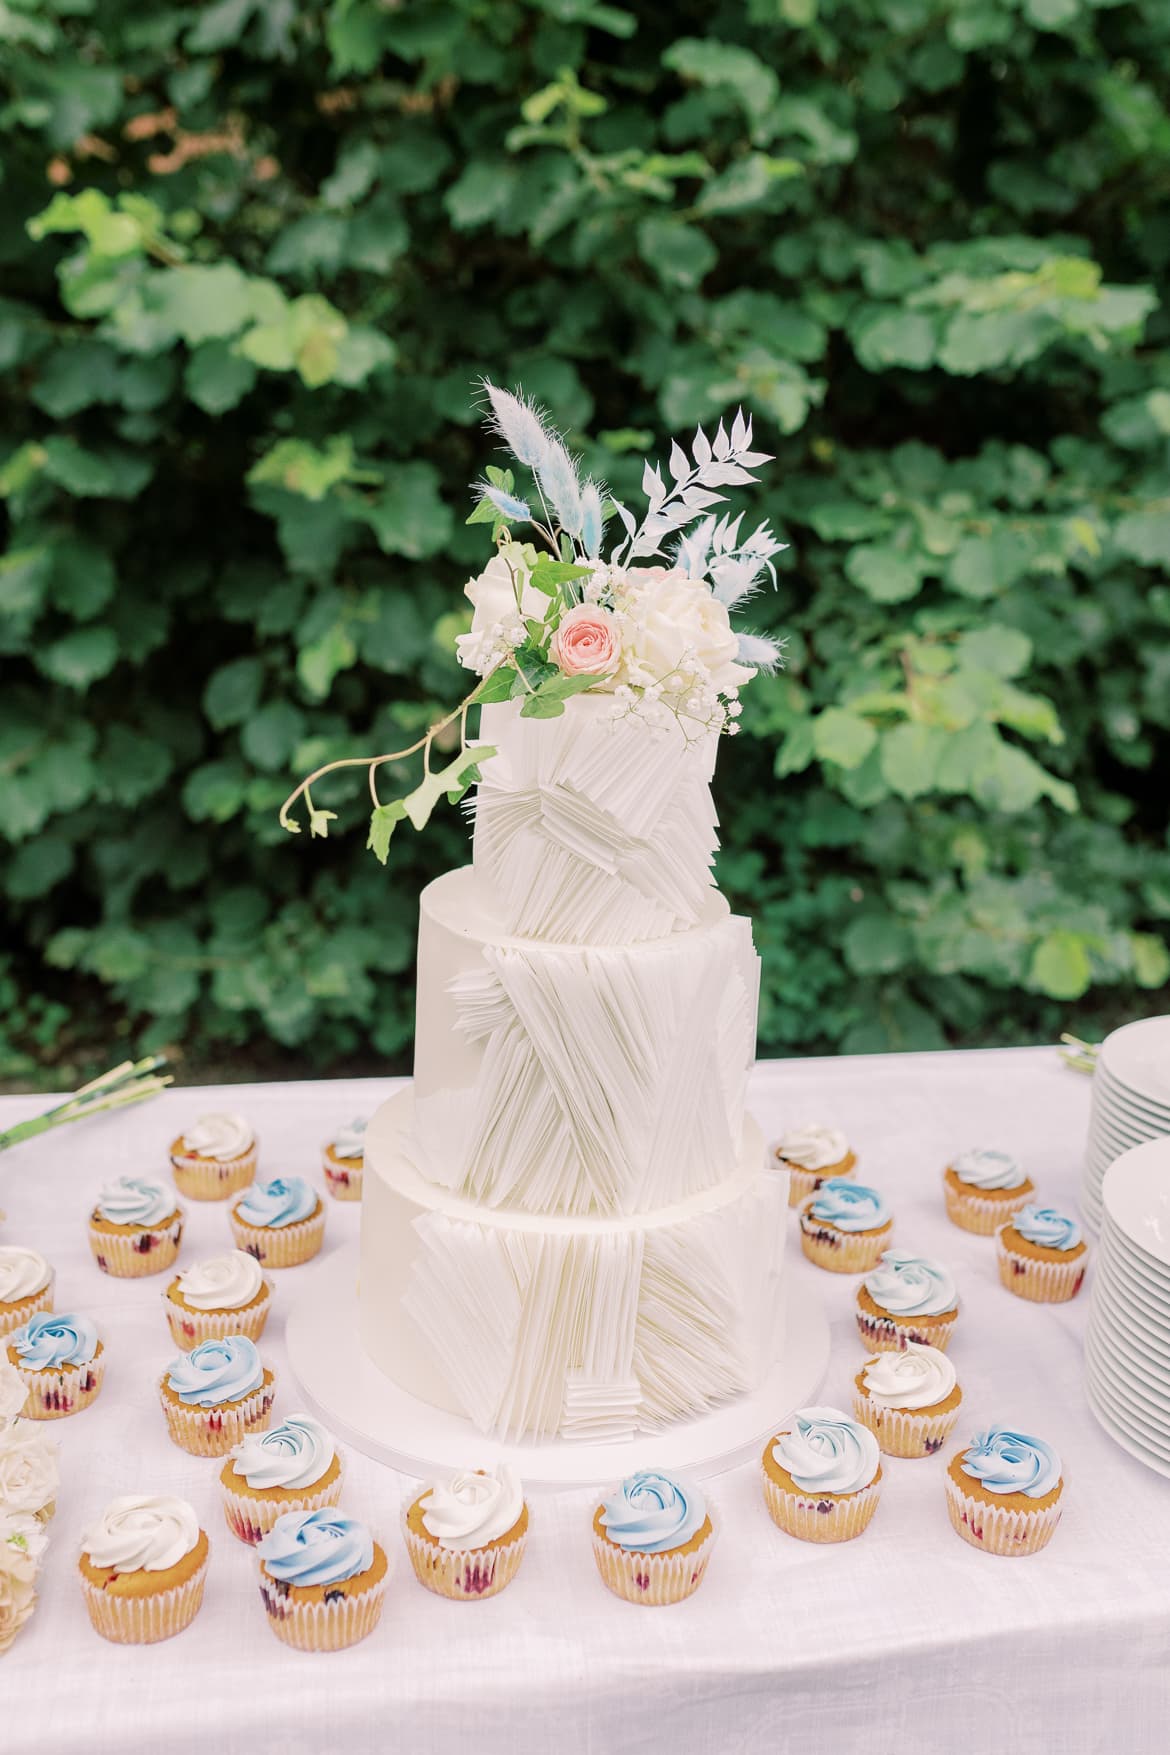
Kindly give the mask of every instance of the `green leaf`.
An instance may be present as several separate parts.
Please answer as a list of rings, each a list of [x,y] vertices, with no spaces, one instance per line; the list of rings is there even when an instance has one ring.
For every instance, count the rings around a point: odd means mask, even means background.
[[[1114,542],[1125,553],[1144,564],[1165,570],[1170,567],[1170,509],[1141,511],[1129,514],[1120,520],[1114,532]]]
[[[858,767],[877,743],[877,732],[870,722],[846,709],[828,708],[820,713],[812,723],[812,742],[816,755],[822,760],[831,762],[848,769]],[[793,770],[785,767],[785,772]]]
[[[1070,930],[1060,929],[1047,934],[1034,949],[1029,968],[1029,983],[1052,998],[1064,1000],[1077,999],[1087,991],[1092,981],[1091,963],[1083,936]]]
[[[424,828],[436,804],[446,795],[462,790],[472,769],[479,763],[496,754],[494,747],[473,747],[464,749],[445,767],[426,776],[419,786],[402,801],[404,813],[416,830]]]
[[[806,718],[800,720],[788,730],[775,758],[774,770],[778,778],[783,778],[790,774],[805,771],[816,753],[815,719]]]
[[[884,733],[881,739],[881,772],[891,790],[902,798],[913,799],[933,790],[937,784],[939,768],[947,743],[947,734],[932,726],[914,723],[904,723]]]
[[[337,819],[337,813],[311,807],[309,815],[310,838],[327,838],[329,822]]]
[[[876,601],[886,603],[903,601],[917,594],[921,587],[922,571],[918,558],[907,556],[888,546],[872,544],[852,548],[844,569],[852,581]]]
[[[724,87],[732,92],[750,120],[761,124],[772,112],[778,96],[779,84],[775,71],[750,50],[706,36],[680,38],[662,54],[662,63],[685,79],[706,87]]]
[[[239,353],[227,341],[215,340],[203,344],[194,351],[186,365],[185,384],[188,396],[200,408],[211,415],[219,415],[235,407],[250,393],[257,379],[257,370],[254,364]]]
[[[410,462],[391,466],[387,471],[386,487],[362,514],[370,525],[383,552],[403,555],[411,559],[422,559],[440,551],[448,540],[454,523],[453,515],[440,497],[438,475],[432,465],[422,462]]]
[[[861,364],[875,373],[892,366],[925,371],[934,361],[937,338],[934,319],[921,312],[901,310],[894,312],[882,312],[855,325],[851,330],[851,338]]]
[[[948,562],[947,577],[952,587],[965,596],[981,599],[1001,594],[1017,582],[1028,569],[1028,552],[1018,537],[1006,530],[998,530],[989,537],[969,537],[962,540]]]
[[[299,708],[287,701],[274,701],[251,713],[241,728],[240,736],[241,748],[248,761],[265,772],[273,772],[288,768],[295,750],[305,734],[307,720]]]
[[[357,660],[357,647],[347,627],[340,623],[329,628],[317,639],[302,647],[298,655],[296,667],[299,680],[312,699],[321,700],[327,698],[337,673],[353,666]]]
[[[643,220],[638,227],[638,246],[641,257],[668,287],[695,288],[718,261],[718,251],[705,233],[682,222],[654,216]]]
[[[264,665],[259,659],[244,657],[229,662],[214,672],[208,681],[203,696],[204,711],[211,724],[218,730],[241,723],[256,709],[264,679]]]
[[[1133,961],[1134,977],[1140,987],[1148,989],[1160,989],[1170,978],[1170,950],[1162,939],[1152,934],[1142,933],[1130,933],[1129,941]]]
[[[1015,628],[992,622],[963,633],[957,643],[956,656],[959,665],[981,670],[1005,679],[1014,678],[1026,670],[1032,659],[1033,645],[1028,635]]]
[[[890,974],[906,966],[912,959],[912,938],[905,925],[892,914],[867,914],[853,919],[846,928],[841,942],[846,964],[856,975]]]
[[[185,810],[193,821],[223,823],[238,813],[243,806],[248,780],[247,770],[237,759],[227,759],[209,762],[194,769],[184,785],[182,796]]]
[[[388,804],[376,806],[371,814],[366,848],[374,853],[380,864],[386,865],[391,838],[397,823],[407,816],[405,800],[397,799]]]
[[[52,679],[80,692],[85,691],[92,683],[109,674],[118,660],[118,640],[111,628],[101,626],[79,628],[48,645],[38,653],[39,668]]]
[[[234,263],[222,262],[211,266],[182,265],[159,272],[151,281],[146,307],[176,335],[192,347],[213,339],[235,336],[252,317],[252,294],[248,279]]]
[[[330,436],[322,448],[300,439],[282,439],[254,464],[246,478],[250,484],[270,484],[314,502],[324,499],[332,488],[352,478],[354,473],[354,446],[351,434],[343,433]]]

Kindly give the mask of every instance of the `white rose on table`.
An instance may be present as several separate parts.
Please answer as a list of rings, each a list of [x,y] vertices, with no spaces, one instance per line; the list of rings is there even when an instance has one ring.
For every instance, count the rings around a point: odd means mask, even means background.
[[[43,1524],[30,1513],[0,1512],[0,1567],[5,1567],[17,1577],[33,1581],[48,1540]]]
[[[0,1653],[7,1651],[24,1624],[32,1614],[36,1598],[32,1580],[22,1576],[6,1564],[4,1554],[0,1551]]]
[[[56,1444],[43,1432],[24,1421],[0,1434],[0,1502],[8,1512],[41,1513],[54,1501],[59,1482]]]
[[[523,618],[543,619],[550,599],[528,583],[538,556],[531,545],[505,541],[480,575],[466,583],[465,592],[474,609],[471,631],[456,640],[459,661],[463,666],[483,674],[500,661],[501,649],[512,644],[511,636],[524,637]]]
[[[7,1360],[0,1360],[0,1435],[12,1425],[26,1401],[28,1392],[18,1372]]]
[[[682,693],[688,683],[706,684],[720,694],[730,695],[753,676],[752,670],[736,662],[738,639],[730,624],[727,608],[715,598],[709,585],[676,570],[654,567],[629,569],[621,598],[627,616],[623,626],[623,662],[620,680],[640,688],[664,682],[664,693],[673,693],[672,680],[683,667],[677,688]],[[697,674],[686,675],[687,667],[697,667]]]

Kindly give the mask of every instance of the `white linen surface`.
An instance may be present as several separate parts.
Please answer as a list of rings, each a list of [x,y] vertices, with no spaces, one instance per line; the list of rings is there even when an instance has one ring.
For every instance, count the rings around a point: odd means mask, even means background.
[[[1081,1394],[1081,1346],[1088,1292],[1066,1307],[1029,1306],[998,1286],[992,1242],[957,1231],[945,1218],[939,1179],[948,1154],[970,1142],[1004,1146],[1021,1156],[1046,1202],[1074,1208],[1091,1087],[1048,1048],[764,1063],[754,1075],[752,1106],[770,1138],[781,1124],[820,1118],[843,1125],[860,1157],[859,1174],[893,1199],[896,1243],[950,1264],[964,1304],[951,1351],[965,1399],[956,1441],[994,1419],[1040,1434],[1059,1447],[1068,1481],[1064,1522],[1044,1554],[1014,1561],[978,1554],[952,1534],[943,1505],[943,1456],[914,1462],[888,1459],[878,1516],[862,1539],[833,1548],[801,1544],[770,1524],[753,1464],[710,1482],[723,1530],[704,1585],[687,1604],[654,1611],[612,1598],[596,1576],[588,1543],[592,1493],[535,1496],[529,1549],[519,1577],[498,1600],[459,1606],[431,1596],[411,1576],[397,1524],[408,1481],[350,1449],[344,1507],[369,1521],[390,1553],[392,1577],[381,1626],[367,1642],[340,1655],[297,1655],[269,1633],[255,1581],[256,1559],[224,1526],[214,1463],[184,1455],[168,1439],[154,1384],[173,1353],[159,1299],[169,1275],[128,1282],[103,1277],[89,1255],[84,1218],[99,1184],[116,1173],[166,1173],[168,1140],[210,1109],[240,1109],[258,1129],[261,1173],[298,1172],[322,1187],[318,1143],[354,1114],[371,1112],[395,1081],[347,1081],[172,1091],[141,1109],[80,1124],[0,1156],[0,1240],[38,1247],[57,1267],[57,1307],[96,1317],[108,1349],[105,1387],[92,1409],[48,1426],[61,1442],[62,1481],[36,1616],[0,1665],[0,1748],[4,1755],[120,1755],[131,1743],[169,1755],[378,1754],[587,1755],[668,1750],[674,1755],[893,1754],[978,1755],[996,1749],[1077,1755],[1165,1751],[1170,1700],[1170,1484],[1135,1463],[1098,1429]],[[191,1499],[213,1544],[204,1608],[188,1632],[156,1648],[114,1648],[90,1630],[74,1574],[79,1538],[110,1496],[129,1491],[176,1493]],[[821,1400],[846,1407],[863,1354],[852,1316],[855,1280],[818,1271],[801,1257],[793,1218],[790,1271],[816,1286],[833,1320],[833,1358]],[[298,1406],[283,1350],[284,1311],[312,1282],[315,1264],[280,1273],[262,1352],[277,1370],[276,1418]],[[232,1245],[224,1205],[189,1202],[180,1266]],[[360,1207],[327,1200],[326,1252],[356,1239]],[[46,1107],[45,1099],[0,1100],[0,1127]]]

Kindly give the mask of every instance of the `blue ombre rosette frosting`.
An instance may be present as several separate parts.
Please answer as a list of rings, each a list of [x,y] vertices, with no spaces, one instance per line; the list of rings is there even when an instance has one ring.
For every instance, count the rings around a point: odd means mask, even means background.
[[[96,1201],[96,1213],[110,1223],[150,1229],[163,1223],[177,1212],[177,1204],[172,1193],[160,1184],[138,1177],[123,1176],[103,1186]]]
[[[864,1280],[865,1289],[876,1304],[891,1315],[906,1316],[941,1315],[957,1308],[958,1297],[954,1282],[948,1270],[938,1262],[902,1251],[888,1250],[883,1253],[879,1264]]]
[[[255,1549],[270,1576],[295,1586],[327,1586],[341,1582],[369,1569],[374,1561],[374,1542],[366,1525],[334,1508],[325,1508],[306,1512],[292,1512],[282,1515]]]
[[[193,1407],[210,1407],[242,1399],[263,1386],[264,1370],[255,1344],[247,1337],[236,1335],[204,1341],[188,1353],[177,1356],[167,1371],[166,1383],[182,1403]]]
[[[1022,1167],[1012,1155],[1001,1150],[985,1148],[972,1148],[953,1158],[951,1167],[960,1181],[972,1187],[988,1190],[1008,1190],[1022,1187],[1028,1179]]]
[[[627,1551],[651,1554],[668,1552],[685,1546],[702,1528],[708,1515],[705,1497],[697,1485],[651,1470],[643,1470],[625,1479],[603,1504],[600,1520],[610,1541]]]
[[[1081,1230],[1076,1221],[1055,1209],[1028,1205],[1013,1216],[1010,1222],[1013,1229],[1033,1245],[1069,1252],[1081,1242]]]
[[[1061,1477],[1060,1459],[1053,1447],[1040,1439],[1004,1428],[993,1427],[974,1437],[961,1459],[962,1471],[979,1482],[987,1491],[996,1494],[1021,1493],[1031,1498],[1042,1498],[1059,1484]]]
[[[23,1364],[31,1369],[49,1369],[62,1366],[80,1366],[93,1362],[98,1346],[98,1334],[95,1324],[88,1319],[71,1314],[53,1313],[40,1313],[31,1317],[25,1325],[10,1336],[9,1343],[18,1354]]]
[[[232,1453],[235,1472],[256,1489],[280,1488],[298,1490],[313,1486],[325,1476],[337,1455],[332,1440],[320,1423],[307,1414],[292,1414],[266,1432],[247,1435]]]
[[[779,1436],[772,1448],[773,1457],[803,1492],[841,1494],[857,1493],[872,1483],[880,1467],[880,1450],[874,1433],[836,1408],[816,1406],[804,1409],[793,1415],[792,1430]]]
[[[874,1189],[843,1178],[833,1178],[825,1181],[811,1198],[808,1210],[815,1219],[832,1224],[841,1231],[852,1232],[877,1229],[886,1224],[890,1216],[888,1208],[882,1196]]]
[[[367,1118],[357,1117],[339,1129],[330,1143],[332,1151],[337,1157],[347,1160],[364,1160],[366,1135],[368,1124]]]
[[[308,1181],[295,1175],[253,1184],[238,1201],[234,1210],[238,1218],[250,1225],[262,1228],[279,1228],[307,1219],[316,1211],[318,1198]]]

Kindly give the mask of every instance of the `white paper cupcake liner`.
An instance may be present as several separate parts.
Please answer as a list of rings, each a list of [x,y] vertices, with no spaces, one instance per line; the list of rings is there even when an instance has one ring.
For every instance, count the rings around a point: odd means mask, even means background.
[[[173,1178],[180,1193],[193,1200],[208,1201],[224,1200],[250,1185],[254,1179],[258,1157],[258,1146],[254,1143],[247,1152],[231,1160],[218,1160],[180,1151],[172,1151],[171,1160]]]
[[[977,1189],[964,1186],[961,1192],[955,1190],[948,1181],[943,1181],[947,1215],[956,1226],[974,1234],[991,1236],[1006,1222],[1032,1200],[1035,1190],[1030,1186],[1005,1198],[994,1199],[983,1194]]]
[[[53,1308],[55,1274],[51,1269],[49,1279],[44,1289],[26,1298],[9,1303],[0,1303],[0,1339],[23,1327],[33,1315],[43,1312],[51,1312]]]
[[[226,1522],[233,1535],[246,1544],[253,1546],[271,1531],[278,1519],[287,1513],[302,1513],[337,1505],[340,1501],[344,1479],[344,1464],[335,1477],[327,1486],[319,1488],[307,1487],[294,1497],[283,1497],[276,1501],[234,1491],[222,1478],[220,1484]]]
[[[24,1419],[47,1420],[68,1417],[85,1409],[96,1399],[101,1389],[105,1371],[105,1352],[103,1347],[87,1365],[65,1368],[52,1367],[36,1369],[18,1363],[14,1366],[29,1393],[21,1413]]]
[[[177,1304],[164,1294],[164,1301],[169,1328],[175,1344],[183,1351],[189,1351],[206,1340],[239,1335],[258,1341],[265,1327],[271,1306],[272,1286],[267,1279],[264,1283],[264,1294],[260,1301],[238,1310],[195,1311]]]
[[[996,1235],[999,1278],[1005,1288],[1021,1299],[1041,1303],[1056,1303],[1069,1301],[1079,1292],[1085,1276],[1088,1252],[1083,1251],[1070,1261],[1055,1261],[1043,1260],[1014,1251],[1004,1240],[1002,1226]]]
[[[943,1413],[929,1413],[925,1410],[896,1409],[880,1405],[871,1397],[855,1392],[853,1402],[854,1416],[874,1434],[883,1453],[896,1458],[913,1459],[936,1455],[956,1425],[961,1409],[961,1399],[950,1409]]]
[[[164,1271],[172,1266],[178,1255],[183,1231],[183,1216],[181,1211],[164,1225],[156,1227],[145,1227],[131,1234],[109,1232],[91,1224],[89,1228],[90,1248],[100,1270],[114,1277],[121,1278],[146,1277]]]
[[[762,1473],[765,1502],[770,1515],[780,1530],[799,1539],[820,1544],[843,1542],[860,1536],[875,1514],[880,1496],[881,1480],[880,1472],[868,1486],[850,1495],[820,1495],[785,1488],[764,1469]]]
[[[353,1594],[339,1594],[328,1601],[298,1600],[294,1588],[286,1591],[262,1569],[260,1589],[269,1625],[275,1635],[288,1645],[302,1651],[317,1652],[340,1650],[356,1644],[373,1632],[381,1616],[388,1579],[388,1573],[361,1591]]]
[[[892,1233],[892,1221],[887,1221],[878,1229],[855,1232],[842,1231],[813,1216],[807,1201],[800,1211],[801,1246],[806,1258],[825,1270],[836,1273],[856,1275],[870,1272],[878,1263],[883,1253],[889,1246]]]
[[[151,1644],[169,1638],[185,1629],[194,1618],[201,1604],[208,1564],[206,1557],[198,1570],[187,1580],[166,1590],[139,1597],[116,1596],[94,1585],[83,1574],[80,1581],[85,1604],[95,1631],[109,1641],[121,1644]]]
[[[945,1352],[953,1335],[957,1319],[957,1313],[946,1322],[933,1322],[928,1326],[919,1326],[919,1319],[910,1316],[877,1315],[858,1307],[856,1318],[859,1335],[866,1346],[871,1352],[904,1351],[908,1343],[933,1346]]]
[[[223,1457],[247,1435],[267,1429],[275,1396],[275,1382],[267,1381],[262,1388],[239,1400],[210,1408],[190,1406],[176,1401],[164,1392],[165,1378],[159,1380],[159,1393],[171,1438],[181,1448],[194,1456]]]
[[[480,1601],[499,1594],[514,1577],[519,1569],[527,1544],[527,1531],[511,1543],[477,1549],[446,1549],[417,1535],[404,1521],[403,1535],[413,1570],[419,1582],[434,1593],[453,1601]]]
[[[707,1507],[713,1528],[697,1547],[684,1552],[649,1554],[622,1549],[594,1530],[593,1535],[593,1553],[601,1579],[615,1595],[630,1603],[651,1606],[665,1606],[683,1601],[697,1590],[708,1566],[718,1532],[715,1516]]]
[[[948,1514],[953,1527],[964,1540],[981,1551],[1004,1557],[1022,1556],[1037,1552],[1049,1542],[1061,1518],[1063,1506],[1060,1499],[1050,1506],[1026,1510],[1018,1510],[988,1504],[984,1498],[977,1499],[965,1493],[948,1471],[945,1481]]]
[[[362,1197],[364,1170],[364,1159],[343,1160],[336,1163],[326,1151],[322,1156],[322,1167],[327,1191],[335,1199],[345,1201],[359,1201]]]
[[[303,1264],[318,1253],[322,1245],[325,1223],[325,1210],[322,1202],[319,1210],[307,1219],[283,1226],[263,1227],[254,1226],[239,1218],[234,1208],[229,1213],[229,1221],[238,1248],[249,1254],[266,1268],[281,1269]]]

